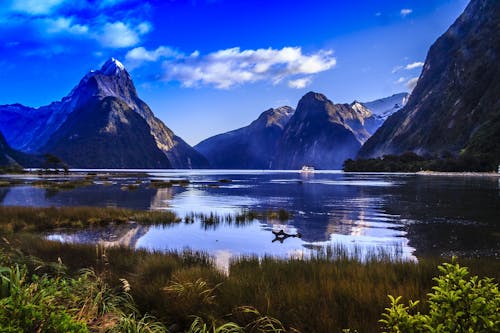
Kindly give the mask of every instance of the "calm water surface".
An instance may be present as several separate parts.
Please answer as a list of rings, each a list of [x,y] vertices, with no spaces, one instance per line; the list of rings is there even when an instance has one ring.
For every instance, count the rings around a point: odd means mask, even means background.
[[[46,206],[75,206],[80,205],[125,207],[134,209],[173,210],[181,217],[191,213],[215,213],[222,215],[238,213],[243,209],[264,210],[286,209],[293,215],[289,221],[262,220],[240,226],[227,223],[209,226],[198,221],[167,226],[143,226],[135,224],[82,231],[64,231],[47,235],[52,239],[75,242],[103,242],[157,250],[178,250],[187,248],[209,252],[222,265],[226,265],[230,258],[243,255],[303,256],[325,245],[341,244],[351,249],[388,249],[403,258],[411,259],[421,255],[459,255],[500,257],[500,184],[498,178],[452,176],[429,176],[410,174],[352,174],[335,171],[306,174],[290,171],[264,171],[182,170],[150,171],[138,189],[133,191],[121,189],[124,185],[137,182],[136,178],[110,178],[111,185],[97,184],[72,190],[55,191],[29,186],[18,186],[0,189],[0,204],[5,205]],[[190,185],[159,189],[149,188],[149,179],[190,179]],[[275,239],[274,231],[283,230],[290,234],[301,233],[301,238]],[[227,178],[232,182],[219,182]]]

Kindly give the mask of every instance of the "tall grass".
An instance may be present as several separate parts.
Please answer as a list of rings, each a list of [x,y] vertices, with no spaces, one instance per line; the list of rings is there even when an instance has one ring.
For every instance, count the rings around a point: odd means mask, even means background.
[[[0,233],[25,232],[39,232],[59,228],[78,228],[102,226],[110,224],[120,224],[130,222],[136,222],[149,225],[164,225],[183,221],[173,212],[165,210],[157,211],[139,211],[121,208],[83,207],[41,207],[0,206]],[[206,214],[202,213],[195,213],[187,214],[183,219],[185,223],[192,223],[197,219],[206,229],[215,228],[222,224],[245,225],[259,219],[284,221],[290,218],[290,214],[284,210],[273,211],[271,210],[259,212],[251,210],[244,210],[238,213],[222,215],[215,213]]]
[[[4,233],[25,231],[30,232],[35,232],[44,231],[56,228],[80,227],[88,227],[101,226],[113,223],[118,224],[133,221],[145,224],[166,224],[180,222],[180,219],[173,213],[169,211],[136,211],[127,209],[115,208],[81,207],[50,207],[46,208],[30,207],[16,207],[0,206],[0,232]]]
[[[378,320],[388,303],[387,294],[402,295],[405,299],[422,300],[432,288],[432,277],[437,275],[437,266],[443,259],[421,259],[417,262],[395,261],[381,252],[365,257],[347,255],[346,250],[339,247],[309,259],[239,258],[231,263],[228,274],[223,273],[215,267],[211,258],[205,254],[192,252],[170,253],[150,252],[125,248],[104,248],[88,245],[73,245],[44,240],[32,235],[15,234],[0,242],[6,247],[5,240],[26,258],[30,256],[38,256],[43,261],[57,262],[59,257],[72,273],[83,267],[90,267],[115,288],[122,285],[121,278],[126,280],[140,313],[149,313],[178,331],[189,331],[195,315],[199,318],[196,326],[199,332],[204,328],[211,332],[227,323],[234,323],[247,332],[260,332],[247,325],[260,318],[262,323],[275,317],[287,332],[340,332],[346,328],[363,332],[377,332],[379,325]],[[470,260],[462,259],[461,263],[469,267],[474,274],[500,278],[500,265],[499,261],[484,259]],[[241,306],[249,306],[257,312],[253,314],[241,312]]]

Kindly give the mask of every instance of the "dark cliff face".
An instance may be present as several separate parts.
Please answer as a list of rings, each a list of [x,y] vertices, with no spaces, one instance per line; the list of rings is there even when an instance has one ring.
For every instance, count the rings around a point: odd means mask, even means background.
[[[0,106],[0,130],[6,129],[6,138],[16,148],[29,152],[58,154],[72,167],[103,167],[130,168],[134,167],[149,168],[199,168],[208,166],[206,159],[176,135],[160,120],[156,118],[148,106],[138,96],[134,85],[130,76],[121,63],[114,59],[109,59],[100,70],[89,72],[69,94],[59,102],[37,109],[28,108],[20,105],[8,106]]]
[[[5,138],[0,131],[0,166],[10,166],[15,165],[25,167],[40,167],[42,164],[42,157],[34,156],[17,151],[11,148],[8,144]]]
[[[3,166],[16,163],[14,159],[9,156],[9,148],[5,140],[4,136],[0,133],[0,166]]]
[[[236,130],[214,136],[199,143],[195,148],[207,158],[213,168],[242,169],[267,169],[272,168],[272,160],[276,150],[277,143],[281,136],[284,128],[295,111],[291,107],[285,106],[274,109],[270,109],[262,113],[259,118],[247,126]]]
[[[44,149],[59,157],[71,167],[88,168],[170,168],[171,165],[167,157],[156,145],[154,138],[149,132],[149,128],[145,120],[135,112],[123,101],[115,97],[108,96],[101,100],[92,100],[71,114],[65,122],[51,138]]]
[[[475,154],[487,154],[498,160],[500,155],[500,78],[500,2],[495,0],[472,0],[464,12],[448,30],[433,44],[428,53],[422,73],[405,107],[390,117],[383,125],[364,145],[360,151],[359,156],[364,158],[386,154],[397,154],[410,150],[420,154],[430,153],[437,154],[446,151],[454,153],[467,152]]]
[[[367,135],[354,110],[347,104],[334,104],[323,95],[309,91],[299,102],[295,113],[289,121],[279,142],[273,166],[278,169],[299,169],[304,165],[311,165],[320,169],[329,169],[340,168],[344,160],[355,156],[361,145],[360,140]]]
[[[253,122],[248,126],[232,131],[214,136],[199,143],[195,148],[205,156],[214,168],[273,169],[299,169],[306,164],[322,169],[330,169],[341,168],[345,159],[354,157],[361,146],[380,125],[382,121],[361,103],[355,102],[351,104],[334,104],[323,95],[318,93],[310,92],[300,100],[296,111],[289,107],[282,107],[265,111]]]

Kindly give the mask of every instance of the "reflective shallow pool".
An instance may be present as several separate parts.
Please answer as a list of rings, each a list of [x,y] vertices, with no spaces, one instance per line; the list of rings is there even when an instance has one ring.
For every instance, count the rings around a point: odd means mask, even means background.
[[[196,220],[192,223],[180,223],[175,225],[146,227],[135,224],[74,232],[69,230],[50,234],[48,238],[76,242],[103,242],[157,250],[178,250],[186,248],[209,252],[223,265],[232,257],[244,255],[306,256],[320,246],[341,244],[349,249],[365,249],[384,248],[403,258],[411,258],[423,254],[460,254],[498,257],[500,228],[500,192],[498,178],[457,176],[451,177],[408,174],[347,174],[336,171],[307,174],[290,171],[167,170],[169,171],[148,171],[148,177],[142,178],[126,177],[111,178],[104,182],[71,190],[55,191],[26,185],[0,188],[0,201],[2,205],[47,206],[116,206],[138,209],[173,210],[181,217],[194,213],[226,215],[237,213],[244,209],[261,210],[285,209],[291,213],[290,221],[280,221],[263,219],[242,225],[224,222],[214,225],[208,225]],[[150,188],[149,179],[189,179],[189,185],[158,189]],[[300,236],[277,240],[272,230]],[[140,184],[136,190],[124,190],[123,185]]]

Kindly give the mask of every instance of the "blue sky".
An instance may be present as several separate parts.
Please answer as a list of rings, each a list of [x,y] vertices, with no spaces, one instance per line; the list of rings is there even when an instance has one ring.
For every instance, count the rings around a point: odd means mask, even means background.
[[[335,102],[367,101],[411,89],[420,73],[428,48],[453,22],[468,4],[466,0],[383,0],[366,1],[262,0],[250,1],[224,0],[101,0],[2,0],[0,14],[0,104],[20,103],[31,106],[41,106],[60,99],[67,94],[89,70],[98,68],[111,56],[124,63],[133,78],[140,96],[166,124],[189,143],[194,144],[209,136],[246,125],[266,109],[283,105],[295,106],[302,95],[311,90],[324,93]]]

